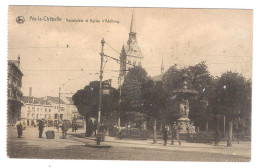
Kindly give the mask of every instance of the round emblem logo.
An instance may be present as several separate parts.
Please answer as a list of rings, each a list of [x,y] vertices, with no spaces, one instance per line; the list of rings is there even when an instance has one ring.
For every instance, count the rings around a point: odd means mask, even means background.
[[[19,24],[23,24],[25,22],[25,18],[23,16],[19,16],[16,18],[16,22]]]

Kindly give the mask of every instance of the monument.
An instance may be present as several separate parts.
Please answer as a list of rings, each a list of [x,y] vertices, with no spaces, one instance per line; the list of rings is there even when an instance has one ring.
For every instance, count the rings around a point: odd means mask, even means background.
[[[195,133],[195,128],[189,118],[189,99],[194,96],[198,94],[198,92],[192,89],[189,89],[186,81],[184,81],[183,86],[183,88],[172,91],[172,93],[177,94],[179,98],[178,97],[180,113],[180,117],[177,121],[177,124],[180,128],[180,133]]]

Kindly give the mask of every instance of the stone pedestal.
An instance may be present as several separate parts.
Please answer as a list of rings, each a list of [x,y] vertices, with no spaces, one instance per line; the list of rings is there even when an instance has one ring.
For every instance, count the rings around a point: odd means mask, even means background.
[[[192,126],[189,118],[182,117],[178,119],[177,122],[178,125],[180,129],[179,133],[188,133],[193,134],[197,132],[195,132],[195,128],[193,125]]]

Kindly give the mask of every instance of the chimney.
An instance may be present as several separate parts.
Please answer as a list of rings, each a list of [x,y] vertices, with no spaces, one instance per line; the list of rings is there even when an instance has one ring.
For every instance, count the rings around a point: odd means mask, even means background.
[[[29,90],[29,97],[32,97],[32,87],[30,87]]]

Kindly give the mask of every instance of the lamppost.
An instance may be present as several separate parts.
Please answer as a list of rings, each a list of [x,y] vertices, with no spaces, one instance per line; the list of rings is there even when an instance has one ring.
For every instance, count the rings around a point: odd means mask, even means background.
[[[99,98],[98,111],[98,115],[97,132],[97,145],[100,145],[101,138],[100,131],[100,124],[101,112],[102,108],[101,110],[102,100],[102,93],[103,89],[102,85],[103,73],[103,61],[104,57],[110,58],[111,59],[116,60],[116,61],[121,63],[122,62],[126,64],[132,65],[134,67],[136,66],[130,63],[126,62],[125,62],[121,60],[104,54],[104,44],[106,43],[104,39],[104,37],[101,41],[101,51],[100,56],[101,56],[100,73],[100,85]],[[121,76],[120,78],[120,93],[121,91]],[[119,125],[120,123],[120,118],[119,120]],[[121,99],[120,102],[121,104]]]
[[[103,63],[104,51],[103,51],[105,40],[104,42],[104,37],[101,41],[101,52],[100,54],[101,58],[100,73],[100,84],[99,97],[98,112],[98,116],[97,131],[97,145],[100,145],[101,138],[100,131],[100,124],[101,112],[102,96],[102,87],[103,71]]]

